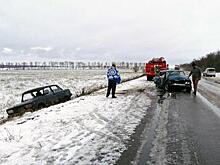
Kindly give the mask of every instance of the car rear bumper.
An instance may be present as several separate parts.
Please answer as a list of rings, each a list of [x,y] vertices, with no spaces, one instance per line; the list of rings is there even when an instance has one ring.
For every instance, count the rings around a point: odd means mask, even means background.
[[[188,86],[186,84],[182,84],[174,83],[171,85],[176,86]]]
[[[207,76],[215,76],[217,74],[213,73],[206,73]]]

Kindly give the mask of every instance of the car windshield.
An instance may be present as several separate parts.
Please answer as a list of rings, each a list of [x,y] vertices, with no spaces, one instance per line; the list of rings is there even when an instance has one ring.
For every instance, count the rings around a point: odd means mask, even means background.
[[[182,76],[185,76],[185,73],[182,71],[173,71],[168,74],[171,76],[180,76],[178,75]]]

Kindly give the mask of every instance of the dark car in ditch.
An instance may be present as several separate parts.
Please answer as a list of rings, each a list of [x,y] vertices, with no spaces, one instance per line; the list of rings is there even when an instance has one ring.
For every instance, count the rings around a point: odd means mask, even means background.
[[[185,90],[186,92],[190,93],[192,89],[191,81],[188,76],[185,75],[184,71],[178,70],[165,70],[160,72],[160,76],[156,77],[155,77],[154,81],[157,87],[169,91]]]
[[[71,93],[69,89],[63,89],[57,85],[47,85],[49,86],[45,86],[32,89],[25,92],[22,95],[21,103],[14,106],[6,110],[6,111],[9,116],[20,115],[28,111],[33,111],[50,106],[56,104],[70,100],[72,94]]]

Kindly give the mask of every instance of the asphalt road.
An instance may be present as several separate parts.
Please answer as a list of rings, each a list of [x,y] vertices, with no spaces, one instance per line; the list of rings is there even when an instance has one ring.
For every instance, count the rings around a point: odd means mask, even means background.
[[[213,106],[204,100],[203,96],[199,95],[195,97],[184,94],[177,94],[175,100],[170,100],[167,130],[168,130],[167,139],[166,154],[170,156],[170,164],[175,164],[176,161],[180,164],[196,164],[219,165],[220,163],[220,119],[217,113],[217,108]]]
[[[209,81],[205,79],[202,79],[199,83],[199,92],[210,102],[216,106],[220,109],[220,84],[218,83],[214,83],[216,82]]]
[[[203,165],[220,165],[220,106],[219,85],[205,80],[200,81],[199,91],[197,96],[181,92],[173,93],[164,93],[160,91],[157,91],[158,97],[153,98],[155,103],[149,113],[146,117],[146,121],[141,124],[143,128],[142,132],[137,136],[138,138],[132,140],[129,144],[128,150],[124,152],[121,158],[116,164],[136,164],[140,165],[147,164],[163,165],[166,164],[172,165],[176,164]]]

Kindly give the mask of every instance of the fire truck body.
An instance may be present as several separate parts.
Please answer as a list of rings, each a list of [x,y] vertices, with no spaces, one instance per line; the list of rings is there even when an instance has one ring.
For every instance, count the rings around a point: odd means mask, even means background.
[[[145,71],[147,78],[147,80],[152,80],[153,78],[154,76],[155,78],[155,66],[159,66],[160,70],[164,70],[168,69],[168,65],[163,57],[159,57],[161,58],[154,58],[147,63],[145,65]]]

